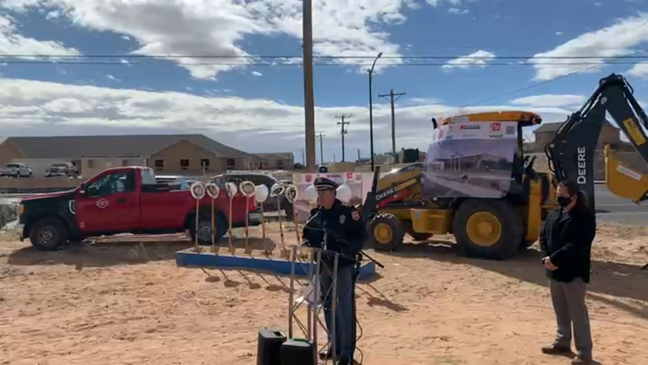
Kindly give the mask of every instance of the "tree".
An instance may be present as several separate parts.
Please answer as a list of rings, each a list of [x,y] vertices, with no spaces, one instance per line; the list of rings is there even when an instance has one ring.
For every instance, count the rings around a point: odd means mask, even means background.
[[[299,163],[295,163],[293,167],[296,170],[301,170],[305,169],[305,166],[303,164]]]

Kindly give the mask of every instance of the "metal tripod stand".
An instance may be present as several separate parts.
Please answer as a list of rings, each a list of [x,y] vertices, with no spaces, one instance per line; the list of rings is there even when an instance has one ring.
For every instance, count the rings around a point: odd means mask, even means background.
[[[291,269],[289,303],[289,314],[288,339],[294,338],[294,328],[296,323],[306,340],[313,343],[313,364],[326,364],[329,359],[325,359],[320,363],[318,355],[330,345],[332,354],[336,354],[336,328],[337,276],[340,253],[314,248],[301,248],[294,246],[291,251]],[[309,251],[308,265],[308,277],[306,286],[302,285],[295,277],[295,265],[303,265],[308,263],[298,255],[298,250]],[[331,315],[333,319],[330,332],[320,318],[321,313],[324,308],[322,304],[329,296],[331,300]],[[322,296],[320,292],[320,284],[321,270],[326,270],[332,279],[332,284],[327,293]],[[295,283],[307,288],[301,301],[294,299]],[[322,254],[332,255],[334,260],[332,273],[327,266],[322,264]],[[318,328],[324,329],[328,338],[326,343],[318,349]],[[299,317],[296,311],[306,303],[306,325]]]

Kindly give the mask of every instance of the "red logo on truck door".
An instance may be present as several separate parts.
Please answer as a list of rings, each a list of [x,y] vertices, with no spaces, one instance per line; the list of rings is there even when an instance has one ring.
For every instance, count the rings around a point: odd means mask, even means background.
[[[493,132],[499,132],[501,129],[501,123],[497,122],[496,123],[492,123],[490,127],[490,131]]]

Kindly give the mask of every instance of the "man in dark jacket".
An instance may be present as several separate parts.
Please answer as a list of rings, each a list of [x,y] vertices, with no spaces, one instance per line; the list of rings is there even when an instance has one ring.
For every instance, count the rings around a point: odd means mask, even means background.
[[[319,248],[340,253],[338,261],[336,288],[337,302],[334,319],[332,313],[332,295],[330,290],[333,284],[334,260],[332,256],[327,255],[322,257],[322,267],[320,271],[321,290],[327,330],[332,331],[335,320],[335,354],[329,349],[324,357],[340,359],[335,365],[347,365],[352,364],[355,350],[355,297],[354,293],[356,257],[361,249],[363,243],[365,230],[358,210],[351,205],[343,202],[336,198],[336,190],[338,186],[334,181],[326,178],[317,178],[314,183],[318,196],[317,200],[318,208],[313,209],[308,223],[304,226],[303,235],[305,245]],[[329,336],[329,342],[334,337]]]
[[[572,361],[572,364],[592,364],[592,343],[588,311],[585,301],[586,284],[590,281],[590,261],[591,245],[594,238],[596,229],[595,214],[585,200],[585,196],[574,182],[567,180],[561,182],[557,188],[557,199],[560,206],[549,213],[542,228],[539,241],[544,264],[549,281],[551,298],[557,321],[557,334],[553,345],[541,348],[544,354],[571,354],[572,324],[577,355]]]

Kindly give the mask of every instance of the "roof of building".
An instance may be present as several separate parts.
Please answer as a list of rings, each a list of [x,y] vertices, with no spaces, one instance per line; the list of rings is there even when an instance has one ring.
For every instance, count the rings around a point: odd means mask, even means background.
[[[266,159],[274,157],[276,158],[289,159],[294,158],[294,154],[291,152],[279,152],[275,153],[255,153],[254,155],[257,157],[261,159]]]
[[[173,135],[114,135],[92,136],[63,136],[41,137],[11,137],[7,138],[24,158],[58,158],[65,159],[78,158],[82,156],[149,156],[181,141],[185,140],[217,155],[225,157],[250,157],[250,154],[230,147],[213,140],[201,134],[183,134]]]

